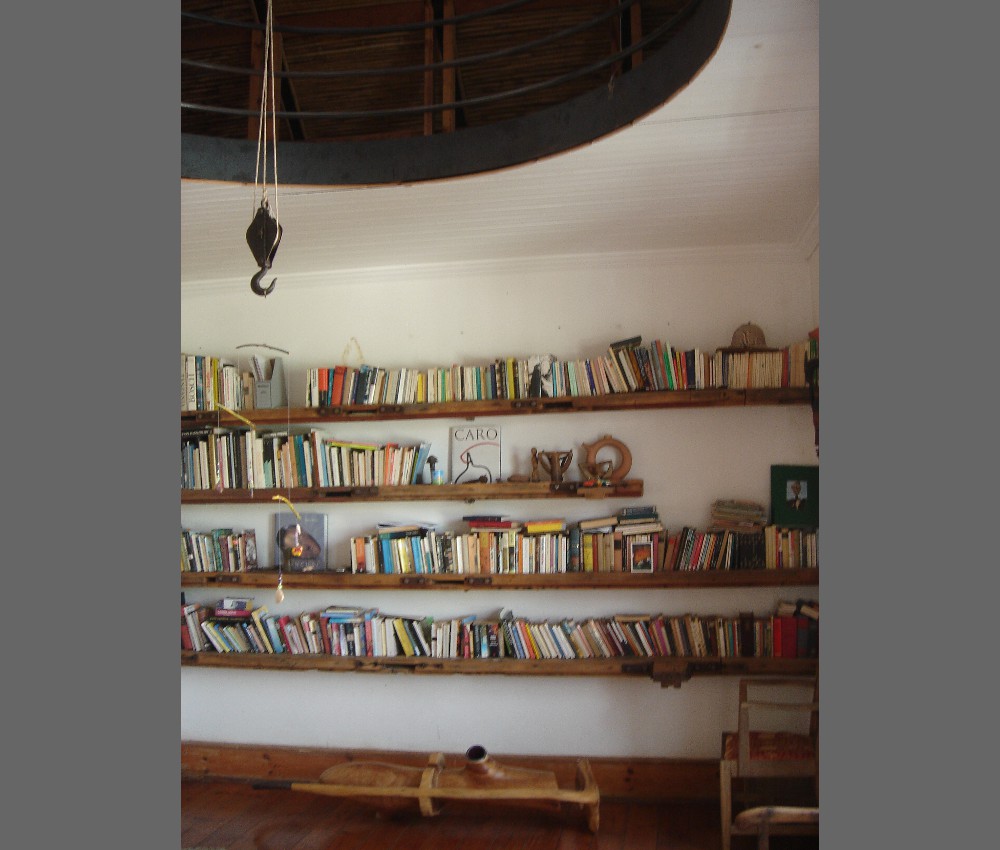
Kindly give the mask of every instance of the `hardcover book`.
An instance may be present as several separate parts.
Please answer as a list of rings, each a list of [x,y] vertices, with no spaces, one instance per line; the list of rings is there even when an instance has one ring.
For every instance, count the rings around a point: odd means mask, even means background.
[[[326,570],[327,526],[327,515],[318,513],[301,513],[301,520],[289,511],[280,511],[275,516],[275,564],[286,570],[297,572]]]
[[[775,465],[771,467],[771,524],[789,528],[818,528],[819,524],[818,466],[797,466]]]
[[[501,479],[501,431],[498,425],[469,424],[450,427],[450,472],[452,484],[466,484],[479,482],[490,483],[499,483]]]

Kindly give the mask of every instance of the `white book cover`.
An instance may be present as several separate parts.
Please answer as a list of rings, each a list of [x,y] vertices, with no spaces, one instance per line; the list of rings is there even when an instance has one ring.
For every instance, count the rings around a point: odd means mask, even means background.
[[[450,484],[487,483],[499,483],[501,479],[501,426],[474,423],[450,427]]]

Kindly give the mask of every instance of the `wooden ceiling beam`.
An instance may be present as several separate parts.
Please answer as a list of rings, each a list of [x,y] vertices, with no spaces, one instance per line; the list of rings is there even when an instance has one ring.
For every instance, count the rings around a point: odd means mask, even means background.
[[[276,78],[275,83],[281,95],[275,98],[277,111],[299,112],[301,108],[298,103],[295,91],[290,80],[286,78]],[[252,30],[251,59],[252,67],[258,70],[264,70],[264,46],[265,34],[258,30]],[[275,32],[273,36],[273,53],[277,70],[288,70],[281,33]],[[306,140],[306,134],[303,123],[300,119],[283,119],[293,140]],[[257,23],[265,24],[267,15],[267,0],[247,0]],[[250,84],[251,94],[251,109],[260,110],[260,94],[262,87],[261,78],[252,75]],[[257,119],[248,118],[248,138],[252,139],[257,137],[258,133]],[[272,139],[273,134],[269,127],[264,131],[268,139]],[[257,88],[257,96],[253,95],[253,88]],[[272,25],[277,26],[276,19]]]
[[[435,61],[435,30],[431,27],[427,27],[424,31],[424,62],[427,67]],[[423,72],[423,102],[425,107],[433,106],[434,96],[434,71],[428,68]],[[434,113],[428,110],[423,116],[423,134],[428,137],[434,134]],[[433,5],[429,0],[424,0],[424,22],[433,22],[435,15]]]
[[[417,23],[424,19],[424,0],[401,0],[399,2],[367,6],[350,7],[341,9],[282,14],[275,12],[274,27],[287,26],[310,28],[355,27],[360,28],[390,26]]]
[[[247,29],[212,26],[205,26],[191,27],[184,25],[181,30],[181,56],[194,52],[244,45],[248,43],[248,34]]]
[[[442,104],[454,104],[456,97],[456,67],[444,68],[442,75]],[[454,61],[457,55],[457,42],[454,25],[445,25],[443,29],[442,37],[443,59],[446,63]],[[449,109],[442,112],[442,131],[447,132],[453,132],[456,128],[456,115],[454,109]],[[454,16],[455,10],[454,0],[444,0],[442,17],[446,19]]]

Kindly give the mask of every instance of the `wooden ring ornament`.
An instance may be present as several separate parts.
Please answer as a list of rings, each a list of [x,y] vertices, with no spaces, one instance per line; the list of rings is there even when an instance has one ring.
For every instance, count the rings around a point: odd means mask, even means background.
[[[609,447],[614,448],[619,454],[619,463],[607,474],[607,479],[612,482],[617,482],[623,480],[631,469],[632,463],[631,453],[624,443],[608,435],[604,435],[601,439],[589,444],[584,443],[583,448],[586,453],[586,463],[590,469],[597,468],[597,454],[601,449]]]

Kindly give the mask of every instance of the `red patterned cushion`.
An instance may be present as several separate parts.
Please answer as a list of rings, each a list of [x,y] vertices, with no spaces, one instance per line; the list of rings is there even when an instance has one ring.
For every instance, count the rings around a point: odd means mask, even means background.
[[[815,749],[811,738],[806,735],[784,732],[751,731],[749,735],[750,758],[754,760],[779,761],[806,760],[815,758]],[[738,759],[738,737],[736,733],[726,733],[724,738],[723,759],[734,761]]]

